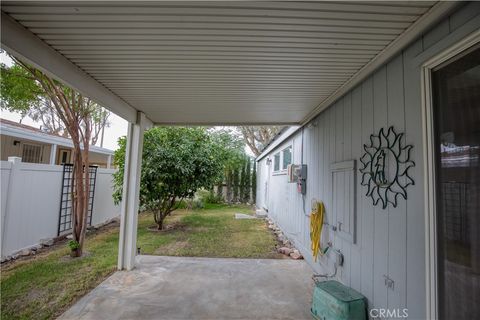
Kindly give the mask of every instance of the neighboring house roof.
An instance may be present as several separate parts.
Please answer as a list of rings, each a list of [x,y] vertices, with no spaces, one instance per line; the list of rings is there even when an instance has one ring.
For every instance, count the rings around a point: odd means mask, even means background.
[[[31,126],[0,118],[0,134],[44,143],[70,147],[72,148],[73,146],[71,139],[63,137],[59,135],[42,131],[41,129]],[[114,151],[96,146],[90,146],[90,151],[92,152],[109,155],[113,155]]]

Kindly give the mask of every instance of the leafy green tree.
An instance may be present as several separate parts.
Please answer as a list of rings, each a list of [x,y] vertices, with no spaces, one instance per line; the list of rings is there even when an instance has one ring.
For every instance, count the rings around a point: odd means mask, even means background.
[[[97,104],[92,100],[82,96],[81,106],[73,106],[71,101],[63,101],[62,93],[66,93],[66,99],[73,93],[78,94],[78,93],[52,79],[46,84],[53,84],[62,90],[54,91],[52,85],[44,86],[46,77],[43,73],[12,57],[14,63],[10,68],[4,64],[0,64],[0,68],[2,77],[0,84],[1,95],[0,104],[1,109],[19,113],[22,118],[27,117],[31,118],[33,121],[41,123],[43,129],[50,133],[56,134],[67,138],[71,137],[70,130],[67,126],[66,119],[59,111],[53,99],[60,101],[78,109],[88,109],[87,115],[90,125],[90,145],[96,145],[103,129],[110,126],[109,118],[112,113]]]
[[[227,171],[227,175],[226,182],[227,186],[226,195],[226,199],[228,202],[232,202],[233,200],[233,193],[232,195],[233,189],[234,171],[234,169],[230,168],[228,168]]]
[[[233,177],[232,176],[233,195],[232,202],[238,202],[239,200],[239,189],[240,185],[239,181],[240,171],[239,167],[236,167],[232,169],[232,173]]]
[[[244,201],[245,203],[245,196],[246,176],[246,162],[244,158],[240,170],[240,174],[239,193],[239,197],[238,201],[243,203]]]
[[[198,189],[211,187],[218,180],[222,170],[223,161],[214,137],[205,128],[167,127],[155,127],[145,132],[143,154],[140,193],[140,205],[147,210],[152,212],[159,231],[163,228],[164,219],[176,209],[183,199],[192,198]],[[114,163],[120,168],[114,175],[114,199],[118,203],[122,196],[124,163],[126,142],[125,138],[119,138],[119,148],[114,155]]]
[[[251,161],[250,157],[247,157],[246,161],[245,172],[245,180],[244,189],[243,202],[248,203],[250,200],[251,180]]]
[[[226,200],[231,202],[232,198],[233,170],[242,165],[245,154],[244,146],[245,146],[242,136],[235,130],[231,128],[223,128],[220,130],[212,130],[210,131],[217,146],[217,151],[223,163],[223,169],[217,183],[217,187],[223,186],[224,181],[227,185],[226,196]],[[220,187],[220,190],[217,190],[217,195],[221,196],[222,191]]]
[[[86,235],[90,188],[89,183],[89,170],[84,170],[89,164],[89,150],[92,140],[96,139],[96,122],[100,113],[105,114],[95,102],[31,66],[12,57],[14,64],[9,67],[4,64],[0,65],[2,77],[0,84],[1,93],[0,108],[20,113],[24,116],[34,112],[39,117],[55,117],[54,123],[59,126],[72,141],[73,145],[73,168],[74,186],[72,190],[72,243],[70,247],[72,251],[72,256],[81,256]],[[58,133],[55,128],[54,133]]]

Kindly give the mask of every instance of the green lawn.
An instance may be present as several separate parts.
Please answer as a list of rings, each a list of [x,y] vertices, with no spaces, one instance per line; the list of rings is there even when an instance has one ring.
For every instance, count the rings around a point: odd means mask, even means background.
[[[45,319],[57,317],[70,305],[96,286],[115,270],[117,260],[118,242],[118,228],[108,228],[88,237],[86,244],[87,253],[83,258],[69,259],[67,245],[62,245],[23,261],[2,265],[1,270],[1,319]],[[243,206],[230,207],[218,205],[210,205],[205,209],[193,211],[179,210],[167,219],[166,225],[172,227],[164,231],[152,231],[150,227],[154,226],[153,217],[146,213],[139,215],[138,245],[141,249],[142,254],[215,257],[256,258],[281,258],[275,251],[276,240],[268,230],[263,220],[237,220],[233,218],[235,212],[250,213],[250,209]]]

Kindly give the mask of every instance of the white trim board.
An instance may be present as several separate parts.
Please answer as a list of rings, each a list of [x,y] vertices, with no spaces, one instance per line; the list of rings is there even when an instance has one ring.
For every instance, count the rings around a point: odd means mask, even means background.
[[[28,129],[23,129],[12,126],[8,124],[2,123],[0,125],[0,134],[3,135],[8,136],[40,142],[53,145],[57,145],[66,147],[73,148],[73,144],[70,139],[59,137],[54,136],[38,132],[29,131]],[[113,155],[114,151],[96,146],[90,146],[90,152],[108,155]]]
[[[270,145],[268,145],[256,159],[257,163],[259,161],[278,147],[294,134],[300,129],[301,129],[301,126],[292,126],[288,128],[275,139],[274,140]]]
[[[424,150],[424,161],[425,171],[424,175],[425,183],[424,188],[426,200],[425,203],[425,211],[426,275],[426,319],[437,319],[438,317],[437,256],[436,210],[435,183],[434,135],[433,132],[433,109],[431,90],[431,71],[436,67],[475,45],[480,42],[480,30],[476,30],[455,44],[447,48],[424,63],[422,67],[421,77],[422,91],[422,111]]]

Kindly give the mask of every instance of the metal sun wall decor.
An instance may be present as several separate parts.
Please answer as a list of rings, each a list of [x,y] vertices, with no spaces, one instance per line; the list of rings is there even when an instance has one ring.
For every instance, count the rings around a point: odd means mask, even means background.
[[[381,200],[383,209],[386,209],[389,202],[396,208],[398,195],[401,195],[406,201],[407,197],[406,188],[410,185],[414,185],[414,180],[408,175],[408,170],[416,164],[410,158],[410,150],[414,147],[411,145],[402,146],[402,141],[403,133],[396,134],[392,125],[388,130],[386,135],[383,128],[381,128],[378,135],[370,134],[370,145],[363,144],[365,152],[360,160],[363,166],[360,170],[362,177],[361,185],[368,187],[366,195],[372,198],[374,205],[377,205]]]

